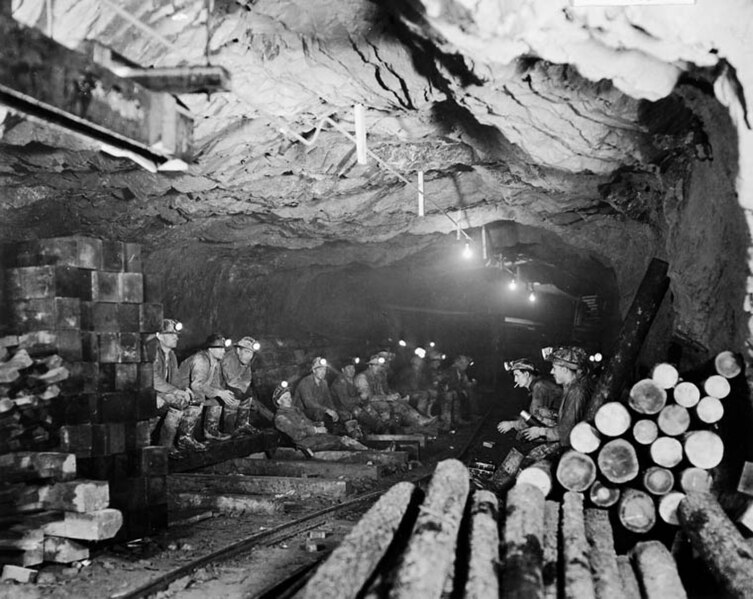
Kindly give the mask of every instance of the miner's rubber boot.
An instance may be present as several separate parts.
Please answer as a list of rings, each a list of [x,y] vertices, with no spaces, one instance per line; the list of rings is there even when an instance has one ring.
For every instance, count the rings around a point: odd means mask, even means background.
[[[184,414],[179,410],[170,408],[165,415],[159,435],[159,445],[169,448],[169,457],[176,458],[181,457],[180,452],[174,444],[178,431],[179,424]]]
[[[261,432],[249,422],[251,410],[248,408],[238,408],[237,415],[235,433],[237,435],[252,435]]]
[[[220,429],[223,433],[232,437],[236,431],[236,424],[238,413],[238,409],[225,406],[221,414]]]
[[[232,436],[221,433],[219,429],[222,412],[222,406],[208,406],[205,408],[204,433],[205,439],[212,441],[227,441]]]
[[[178,438],[176,444],[178,449],[201,452],[207,451],[207,446],[193,438],[193,430],[201,416],[201,406],[190,406],[184,410],[178,428]]]

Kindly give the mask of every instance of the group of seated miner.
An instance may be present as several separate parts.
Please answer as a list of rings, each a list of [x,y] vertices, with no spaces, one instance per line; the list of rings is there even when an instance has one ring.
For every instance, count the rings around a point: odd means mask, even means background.
[[[505,362],[504,367],[512,373],[516,387],[525,388],[529,394],[530,406],[526,413],[516,420],[505,420],[498,423],[497,430],[501,433],[516,432],[515,448],[526,454],[519,468],[524,468],[538,461],[557,456],[570,447],[570,433],[576,424],[585,419],[593,387],[593,382],[589,372],[588,354],[583,348],[575,346],[543,348],[544,359],[552,363],[551,372],[552,380],[541,375],[532,360],[525,358]],[[499,466],[490,480],[473,479],[477,485],[498,492],[504,491],[514,483],[514,474]]]
[[[366,434],[423,432],[431,435],[449,429],[478,414],[475,383],[468,378],[467,369],[472,362],[469,357],[460,354],[448,368],[442,368],[443,356],[433,349],[411,358],[410,363],[395,374],[391,370],[395,354],[385,350],[372,355],[359,373],[360,358],[349,358],[338,371],[325,357],[316,357],[310,365],[311,372],[299,380],[294,390],[287,381],[281,381],[272,392],[273,412],[256,396],[253,382],[252,361],[262,345],[249,335],[233,341],[218,334],[210,335],[202,348],[179,364],[175,351],[182,326],[177,320],[165,319],[154,337],[154,385],[159,415],[153,431],[160,445],[170,447],[171,457],[179,457],[182,451],[207,451],[207,443],[258,432],[250,419],[260,426],[273,426],[297,447],[309,455],[316,451],[332,449],[367,449],[359,440]],[[203,443],[193,435],[203,416]],[[329,372],[335,375],[331,383],[327,382]]]

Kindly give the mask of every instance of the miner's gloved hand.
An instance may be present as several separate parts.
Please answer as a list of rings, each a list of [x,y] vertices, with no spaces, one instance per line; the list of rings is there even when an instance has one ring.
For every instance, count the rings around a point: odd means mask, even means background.
[[[226,405],[232,406],[236,406],[240,403],[235,397],[232,391],[226,390],[219,390],[215,396],[222,401]]]
[[[326,427],[322,426],[315,426],[314,428],[316,433],[327,433],[328,431]]]
[[[516,421],[500,421],[497,426],[498,432],[503,433],[509,432],[515,428]]]
[[[542,427],[531,427],[522,431],[522,436],[527,440],[531,441],[546,435],[546,428]]]

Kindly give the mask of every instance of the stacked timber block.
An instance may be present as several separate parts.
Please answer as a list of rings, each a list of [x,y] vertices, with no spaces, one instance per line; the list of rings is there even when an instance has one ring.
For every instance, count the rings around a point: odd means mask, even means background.
[[[593,423],[581,422],[574,427],[570,436],[571,449],[561,456],[557,465],[542,463],[520,473],[519,480],[535,483],[547,494],[552,486],[548,470],[555,465],[557,480],[565,490],[585,493],[593,506],[613,509],[621,525],[631,533],[646,534],[659,522],[679,526],[677,506],[688,492],[709,492],[712,488],[715,469],[723,459],[725,447],[717,428],[724,415],[724,403],[731,390],[729,380],[740,373],[740,369],[716,368],[719,373],[707,377],[699,384],[682,380],[673,365],[662,363],[655,366],[651,377],[636,382],[632,387],[626,404],[615,401],[604,403],[596,413]]]
[[[77,479],[76,456],[72,454],[52,452],[14,452],[0,455],[0,538],[0,562],[3,566],[3,578],[33,581],[37,571],[28,568],[47,562],[68,564],[89,558],[89,543],[96,543],[113,538],[120,529],[123,521],[121,511],[110,508],[109,484],[105,481]]]
[[[616,553],[609,510],[586,507],[584,494],[567,491],[561,501],[548,501],[538,486],[518,482],[501,502],[493,493],[483,490],[471,491],[469,471],[457,460],[440,461],[425,491],[409,482],[397,483],[371,507],[295,596],[302,598],[371,596],[376,597],[489,597],[685,599],[692,580],[684,579],[675,556],[664,543],[651,539],[638,542],[622,555]],[[718,588],[735,597],[753,597],[753,553],[710,494],[692,491],[680,505],[681,525],[703,565],[695,564],[695,570],[712,572]]]
[[[64,237],[23,242],[4,247],[5,327],[17,336],[16,351],[24,350],[35,360],[49,359],[52,354],[59,356],[69,376],[58,383],[59,393],[49,405],[49,414],[56,431],[60,451],[76,454],[79,472],[86,478],[110,481],[110,504],[124,513],[125,523],[119,534],[123,539],[140,537],[165,527],[167,522],[167,500],[166,493],[167,457],[165,449],[149,446],[153,419],[157,417],[152,365],[147,340],[161,325],[163,310],[155,295],[155,285],[141,273],[141,247],[137,244],[81,237]]]

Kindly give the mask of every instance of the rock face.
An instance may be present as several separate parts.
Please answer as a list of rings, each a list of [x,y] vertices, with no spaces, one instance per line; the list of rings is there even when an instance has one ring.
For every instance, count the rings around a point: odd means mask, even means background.
[[[149,34],[97,0],[53,2],[52,35],[70,48],[93,37],[143,66],[216,63],[232,73],[233,92],[180,97],[195,115],[196,157],[186,173],[152,174],[126,160],[111,158],[12,112],[0,112],[0,237],[4,240],[81,233],[144,243],[148,269],[165,276],[167,310],[193,324],[194,342],[211,329],[246,329],[293,336],[311,332],[376,342],[409,326],[407,307],[439,310],[450,329],[448,313],[505,313],[541,324],[536,341],[561,342],[571,334],[524,305],[508,308],[468,298],[468,286],[490,291],[517,273],[541,289],[601,298],[606,320],[603,337],[588,340],[607,349],[619,315],[625,311],[652,256],[670,261],[671,293],[644,353],[647,361],[661,358],[672,335],[708,352],[741,347],[748,334],[745,311],[748,245],[747,208],[753,201],[748,181],[750,156],[743,90],[753,90],[745,35],[753,10],[743,0],[669,7],[573,8],[565,0],[425,0],[413,3],[336,0],[220,1],[208,20],[203,3],[195,0],[123,1],[117,3],[153,31]],[[471,278],[443,265],[461,227],[479,256],[482,226],[486,226],[488,267],[476,261]],[[358,165],[353,144],[337,129],[354,132],[353,103],[365,104],[370,159]],[[49,23],[44,0],[14,2],[16,20],[44,29]],[[417,217],[417,172],[423,171],[427,216]],[[417,337],[432,332],[413,318]],[[573,305],[558,314],[572,321]]]

